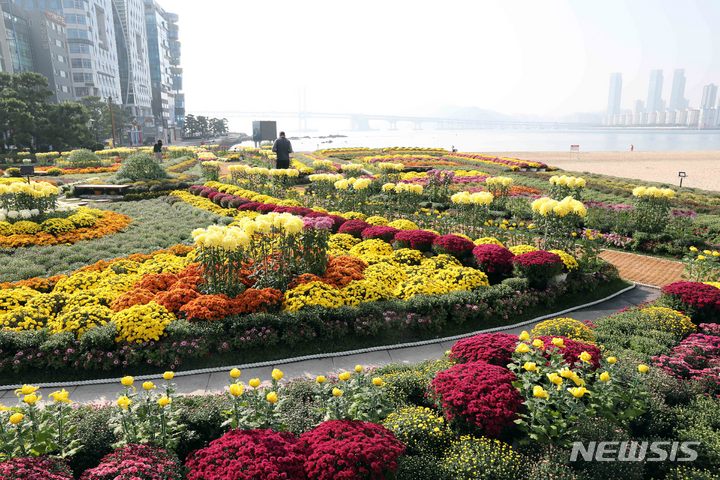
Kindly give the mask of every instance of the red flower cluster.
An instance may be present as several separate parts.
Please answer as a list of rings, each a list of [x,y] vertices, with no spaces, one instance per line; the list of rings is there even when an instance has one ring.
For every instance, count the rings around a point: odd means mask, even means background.
[[[552,343],[552,338],[562,338],[565,346],[560,350],[566,363],[571,367],[574,366],[580,362],[579,355],[584,351],[588,353],[592,356],[590,363],[594,369],[598,368],[600,365],[601,352],[597,346],[585,343],[562,336],[544,336],[539,337],[545,344],[545,350],[556,348]]]
[[[435,233],[423,230],[400,230],[395,236],[394,241],[396,248],[410,248],[422,251],[430,251],[432,247],[434,240],[439,236]]]
[[[83,473],[80,480],[168,480],[182,480],[182,467],[175,456],[162,449],[140,444],[131,444],[117,450],[103,457],[99,466],[88,470]]]
[[[195,299],[200,295],[196,290],[189,288],[175,288],[175,287],[169,290],[158,292],[153,299],[155,302],[165,307],[169,312],[178,313],[181,307]]]
[[[511,273],[513,266],[512,260],[514,255],[509,249],[495,244],[483,244],[475,247],[472,252],[480,269],[486,273],[503,275]]]
[[[461,258],[469,255],[473,250],[475,246],[473,242],[465,238],[455,235],[450,234],[437,237],[433,242],[433,249],[439,253],[446,253]]]
[[[277,480],[284,479],[301,480],[305,478],[304,465],[305,458],[297,438],[291,433],[282,433],[269,430],[232,430],[221,437],[211,442],[207,447],[192,453],[186,462],[188,480]]]
[[[197,321],[220,320],[230,315],[231,309],[231,300],[227,295],[221,294],[215,295],[200,295],[184,305],[178,311],[191,321]]]
[[[56,459],[43,456],[39,457],[21,457],[9,459],[0,463],[0,480],[72,480],[73,476],[69,467],[63,461]]]
[[[266,288],[260,289],[250,288],[230,301],[230,305],[231,309],[230,313],[235,315],[249,313],[278,311],[281,305],[283,300],[283,293],[279,290],[271,288]]]
[[[504,428],[512,424],[523,400],[518,391],[512,384],[516,376],[506,368],[481,361],[455,365],[447,370],[439,372],[433,380],[431,386],[442,407],[448,421],[461,421],[478,428],[485,436],[498,436]]]
[[[503,333],[486,333],[459,340],[451,348],[450,358],[462,363],[468,362],[483,361],[493,365],[504,367],[508,365],[512,359],[512,355],[518,342],[517,336]]]
[[[662,289],[662,293],[672,308],[678,309],[686,312],[692,316],[694,320],[704,321],[705,320],[717,322],[720,317],[720,289],[703,283],[682,281],[669,284]]]
[[[313,429],[301,435],[300,439],[307,453],[305,461],[305,471],[309,480],[344,480],[367,479],[383,479],[397,469],[397,459],[405,452],[405,447],[393,434],[383,426],[368,422],[344,420],[326,421]]]
[[[361,235],[363,239],[380,239],[390,243],[394,240],[395,236],[399,231],[397,228],[386,226],[372,226],[362,231]]]
[[[556,254],[542,250],[538,250],[518,255],[512,258],[513,264],[523,267],[543,267],[555,265],[562,265],[562,259]]]
[[[352,219],[344,222],[337,232],[342,233],[353,235],[354,237],[361,238],[361,235],[364,230],[372,226],[361,219]]]
[[[653,358],[655,364],[674,377],[686,380],[695,380],[703,384],[711,394],[720,395],[720,336],[701,334],[691,334],[678,345],[667,355],[658,356]]]

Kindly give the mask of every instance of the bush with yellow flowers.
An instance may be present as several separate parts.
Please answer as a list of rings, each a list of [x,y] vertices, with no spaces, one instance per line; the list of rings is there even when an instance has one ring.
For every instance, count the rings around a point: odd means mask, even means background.
[[[393,295],[393,291],[387,288],[381,283],[371,281],[364,279],[351,282],[342,289],[342,293],[345,305],[356,306],[362,303],[390,299]]]
[[[485,437],[476,437],[469,435],[463,435],[452,443],[443,458],[443,465],[453,480],[503,480],[522,477],[523,468],[522,457],[508,444],[499,440]]]
[[[389,220],[383,216],[373,215],[374,216],[370,216],[365,219],[366,223],[367,223],[373,226],[387,226],[389,222]]]
[[[539,323],[532,329],[531,334],[534,337],[549,336],[561,336],[591,344],[595,342],[596,337],[592,329],[582,322],[571,318],[563,317],[543,321]]]
[[[419,406],[407,406],[389,414],[382,423],[387,428],[401,441],[407,446],[409,453],[439,455],[447,448],[453,435],[444,418],[431,408]]]
[[[163,383],[159,386],[151,381],[144,381],[137,388],[133,376],[121,377],[120,382],[123,388],[116,400],[111,423],[119,440],[113,445],[117,448],[128,445],[139,444],[147,444],[166,449],[173,449],[178,446],[182,433],[186,430],[186,426],[180,421],[183,411],[174,403],[176,388],[172,381],[175,375],[173,371],[165,371],[163,375]]]
[[[314,307],[337,308],[345,304],[345,298],[342,291],[326,283],[318,281],[311,281],[286,291],[284,295],[283,309],[292,312],[308,307]]]
[[[388,223],[387,226],[395,228],[399,230],[416,230],[420,228],[416,223],[406,219],[398,219]]]
[[[627,372],[615,366],[618,360],[613,356],[599,359],[587,351],[579,353],[574,363],[568,362],[565,341],[561,336],[546,336],[534,339],[524,330],[518,337],[518,342],[508,367],[518,379],[513,383],[525,400],[525,412],[519,413],[516,423],[524,434],[522,442],[566,446],[577,439],[579,425],[596,417],[606,418],[617,423],[627,422],[644,413],[648,407],[648,392],[641,388],[638,377],[628,377]],[[642,365],[637,368],[640,375],[647,373],[649,367]]]
[[[52,455],[62,458],[70,457],[83,447],[76,436],[77,425],[68,421],[72,409],[69,394],[65,389],[52,392],[48,395],[47,404],[43,407],[39,407],[42,397],[38,387],[26,384],[14,391],[18,401],[18,406],[10,408],[0,404],[0,460],[7,458]]]
[[[343,233],[331,234],[328,241],[329,255],[336,256],[345,255],[349,253],[351,248],[362,241],[350,234]]]
[[[577,270],[579,266],[578,262],[575,257],[566,252],[567,251],[554,249],[553,250],[549,250],[549,252],[558,255],[562,261],[566,272]]]
[[[143,305],[135,305],[131,307],[113,314],[111,321],[115,324],[117,331],[116,342],[141,343],[151,341],[158,341],[163,335],[167,326],[177,318],[164,307],[154,302]]]
[[[380,239],[370,239],[359,242],[350,249],[349,254],[363,259],[367,256],[392,256],[394,252],[391,244]]]
[[[43,221],[40,227],[43,232],[54,235],[58,235],[64,233],[72,231],[76,228],[72,221],[68,219],[62,218],[51,218]]]
[[[720,280],[720,250],[713,250],[707,249],[701,250],[694,246],[690,246],[683,260],[685,267],[683,277],[690,281],[703,282],[707,283],[716,280]]]
[[[531,252],[538,251],[538,248],[531,245],[523,244],[519,244],[521,245],[516,245],[508,248],[515,255],[520,255]]]
[[[671,333],[680,337],[683,337],[695,332],[697,328],[690,318],[686,315],[670,308],[659,306],[650,306],[641,308],[637,311],[641,319],[649,323],[655,329],[662,331]]]
[[[114,312],[108,307],[101,305],[88,305],[84,306],[72,306],[55,317],[48,321],[47,325],[52,333],[71,332],[79,337],[92,328],[103,325],[111,321]]]
[[[534,200],[531,204],[534,222],[543,231],[542,242],[542,248],[556,248],[567,250],[575,243],[572,235],[583,225],[583,220],[587,215],[587,209],[583,203],[569,195],[560,200],[544,197]]]
[[[675,196],[675,191],[669,188],[663,188],[639,186],[633,189],[632,194],[635,199],[635,208],[632,215],[636,230],[644,232],[653,233],[661,232],[665,227],[668,220],[671,206],[670,202]]]
[[[586,181],[584,178],[564,175],[555,175],[550,177],[549,182],[551,184],[550,193],[551,197],[558,200],[570,196],[578,199],[582,198],[582,192],[586,185]]]

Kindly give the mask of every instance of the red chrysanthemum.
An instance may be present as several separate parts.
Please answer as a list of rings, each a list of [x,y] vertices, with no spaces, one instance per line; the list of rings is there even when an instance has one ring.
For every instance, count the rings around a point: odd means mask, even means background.
[[[25,457],[11,458],[0,463],[0,480],[72,480],[73,476],[71,470],[63,460],[42,456],[40,457]]]
[[[451,352],[450,357],[460,362],[467,362],[484,361],[493,365],[505,367],[511,362],[513,353],[517,344],[518,340],[517,336],[503,333],[488,333],[486,334],[480,334],[460,340],[451,347]]]
[[[483,272],[491,274],[498,274],[503,275],[511,273],[513,266],[512,260],[514,255],[509,249],[495,244],[483,244],[474,247],[472,251],[478,266]]]
[[[397,469],[397,459],[405,452],[405,446],[387,429],[383,426],[368,422],[344,420],[331,420],[323,423],[302,435],[300,439],[306,452],[305,471],[309,480],[385,479]]]
[[[394,241],[396,248],[410,248],[422,251],[431,251],[434,240],[439,236],[432,232],[424,230],[400,230],[395,236]]]
[[[304,455],[297,438],[291,433],[268,430],[232,430],[221,437],[213,441],[205,448],[193,452],[186,462],[188,480],[302,480],[306,478],[304,471]]]
[[[129,444],[105,456],[97,467],[88,470],[83,473],[80,480],[165,480],[182,480],[182,466],[175,456],[160,448],[138,444]]]
[[[504,428],[512,424],[523,401],[518,391],[512,384],[516,376],[506,368],[481,361],[454,365],[449,369],[438,373],[432,382],[431,387],[441,406],[448,421],[458,421],[475,427],[488,436],[498,436]]]

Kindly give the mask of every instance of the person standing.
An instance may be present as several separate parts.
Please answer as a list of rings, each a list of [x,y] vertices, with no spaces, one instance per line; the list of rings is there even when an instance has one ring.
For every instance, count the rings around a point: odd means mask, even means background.
[[[158,162],[162,162],[162,148],[163,144],[161,140],[159,140],[154,144],[153,149],[153,151],[155,158]]]
[[[274,142],[272,149],[273,152],[276,153],[276,169],[285,169],[289,168],[290,164],[290,153],[293,153],[291,142],[285,137],[285,132],[281,131],[279,134],[279,138]]]

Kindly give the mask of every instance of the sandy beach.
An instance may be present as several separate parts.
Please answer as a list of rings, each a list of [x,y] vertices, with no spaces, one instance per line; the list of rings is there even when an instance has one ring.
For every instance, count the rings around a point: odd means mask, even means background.
[[[678,171],[685,171],[687,175],[682,186],[709,190],[720,191],[720,151],[701,151],[679,152],[670,151],[654,152],[630,151],[616,152],[487,152],[493,155],[513,157],[539,161],[566,170],[578,172],[587,172],[666,183],[672,185],[679,185]]]

